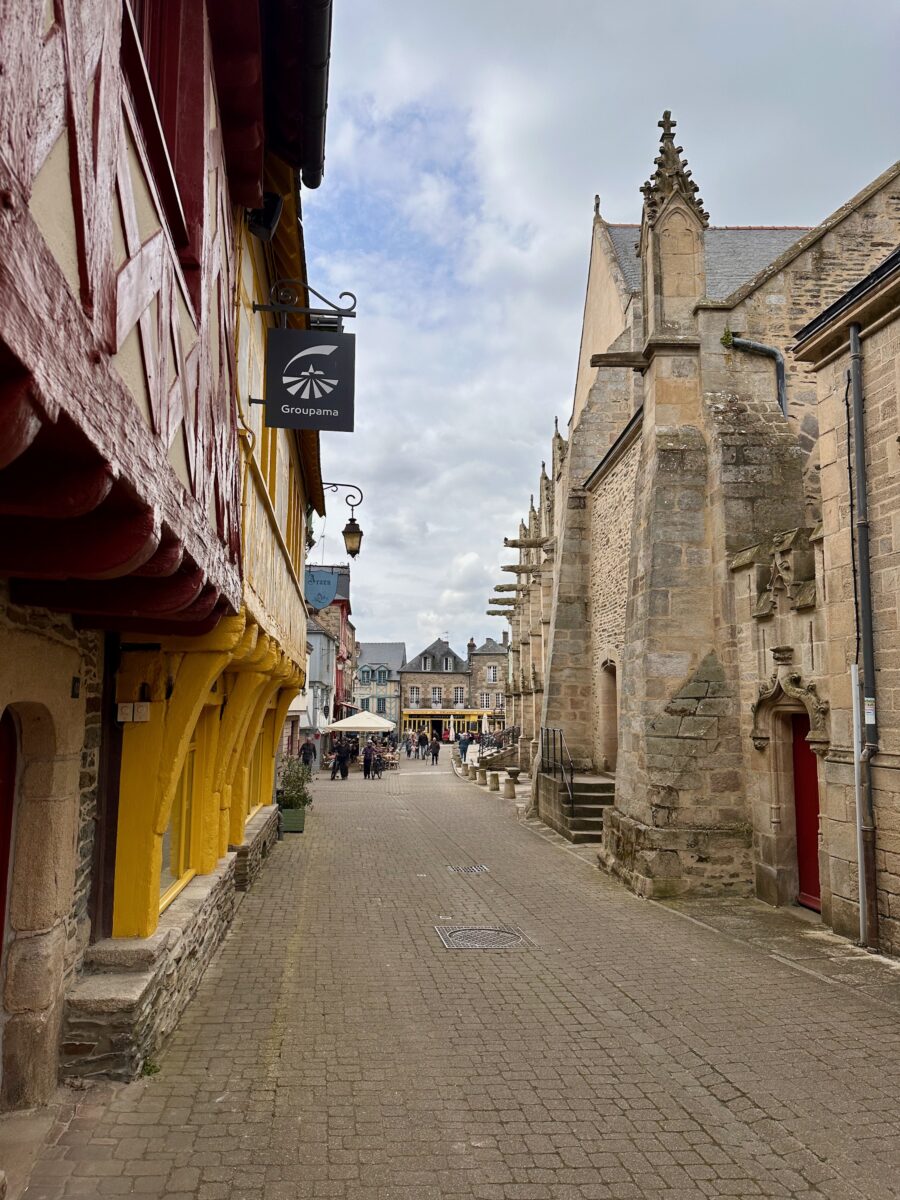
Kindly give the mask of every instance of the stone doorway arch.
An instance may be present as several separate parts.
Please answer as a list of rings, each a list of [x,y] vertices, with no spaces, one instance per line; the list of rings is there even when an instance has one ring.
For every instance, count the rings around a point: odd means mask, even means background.
[[[793,650],[789,647],[777,647],[772,650],[776,666],[770,678],[759,686],[758,697],[752,708],[751,740],[758,753],[752,766],[755,779],[754,842],[756,893],[759,898],[774,905],[802,904],[800,870],[801,860],[818,854],[818,830],[813,831],[814,845],[799,844],[798,839],[811,836],[802,818],[798,761],[809,749],[818,759],[825,754],[831,744],[827,721],[829,705],[818,693],[815,683],[804,681],[801,673],[792,668]],[[803,728],[802,746],[797,745],[799,727]]]
[[[0,963],[0,1110],[26,1107],[46,1101],[56,1087],[66,939],[65,918],[71,903],[75,853],[75,826],[72,792],[77,774],[77,758],[59,757],[55,725],[49,710],[39,702],[8,704],[1,717],[7,762],[13,737],[14,775],[6,778],[7,800],[11,800],[3,954]]]

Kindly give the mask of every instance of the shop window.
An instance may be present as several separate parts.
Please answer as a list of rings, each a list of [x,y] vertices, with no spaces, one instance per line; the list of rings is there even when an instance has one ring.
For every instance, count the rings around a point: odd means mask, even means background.
[[[197,752],[196,734],[189,747],[176,789],[168,825],[163,836],[160,881],[160,911],[166,908],[195,873],[192,865],[196,836],[197,806],[195,802],[195,771]]]

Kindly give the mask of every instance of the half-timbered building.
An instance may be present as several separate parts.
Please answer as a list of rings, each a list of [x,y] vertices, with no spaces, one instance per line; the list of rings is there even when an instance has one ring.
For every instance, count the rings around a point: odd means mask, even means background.
[[[266,430],[250,399],[260,396],[267,316],[254,310],[278,277],[305,281],[299,189],[322,181],[331,4],[118,0],[3,2],[0,86],[0,991],[0,1108],[36,1103],[49,1096],[59,1072],[133,1076],[176,1022],[274,835],[273,761],[284,713],[303,680],[306,638],[301,580],[309,508],[323,510],[317,435]]]

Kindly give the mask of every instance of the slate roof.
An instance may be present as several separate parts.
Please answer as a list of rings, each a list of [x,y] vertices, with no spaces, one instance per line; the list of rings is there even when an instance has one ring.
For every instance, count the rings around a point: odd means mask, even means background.
[[[308,634],[315,633],[323,635],[330,638],[334,641],[337,641],[334,635],[317,622],[312,615],[307,617],[307,630]]]
[[[628,287],[632,292],[640,292],[642,288],[641,266],[635,248],[640,236],[640,226],[635,224],[607,225],[618,262]]]
[[[740,286],[753,278],[809,231],[809,227],[711,227],[703,231],[707,299],[718,300],[725,299]],[[641,291],[641,266],[636,249],[640,233],[640,225],[607,225],[614,249],[627,286],[633,291]]]
[[[402,642],[359,642],[358,668],[386,666],[391,674],[397,673],[406,664],[406,645]]]
[[[725,299],[740,286],[753,278],[807,232],[809,227],[765,228],[720,227],[707,229],[704,233],[704,254],[706,277],[706,295],[708,299]]]
[[[454,659],[454,673],[468,673],[467,660],[456,653],[444,639],[437,639],[401,669],[401,673],[408,672],[431,673],[443,673],[441,661],[445,655],[452,655]],[[425,655],[431,656],[433,662],[429,672],[424,672],[422,661]]]
[[[496,642],[493,638],[488,637],[483,645],[474,650],[472,654],[483,655],[499,655],[508,654],[508,646],[505,646],[501,643]]]

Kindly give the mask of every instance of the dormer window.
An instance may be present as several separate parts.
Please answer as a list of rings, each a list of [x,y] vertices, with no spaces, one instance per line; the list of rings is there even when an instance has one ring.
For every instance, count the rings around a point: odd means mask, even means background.
[[[377,682],[380,684],[385,684],[388,678],[388,674],[387,670],[382,668],[377,671]]]
[[[370,683],[370,671],[367,669],[363,669],[360,674],[360,679],[361,683],[366,684]]]
[[[427,655],[423,655],[422,663],[422,667],[423,671],[427,672],[432,669],[432,657]]]
[[[445,656],[443,659],[443,669],[445,672],[449,672],[453,670],[453,659],[449,656]]]

